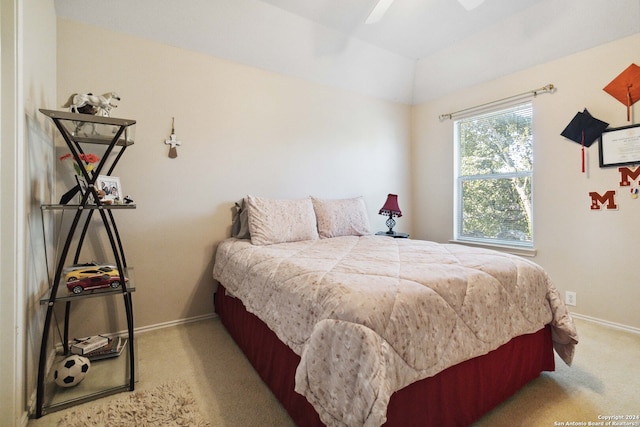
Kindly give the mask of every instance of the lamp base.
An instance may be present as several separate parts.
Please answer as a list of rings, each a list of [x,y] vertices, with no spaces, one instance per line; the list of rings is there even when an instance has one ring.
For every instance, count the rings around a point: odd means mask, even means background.
[[[387,219],[385,223],[389,230],[387,233],[388,234],[393,234],[393,228],[396,224],[396,222],[393,218],[392,214],[390,214],[388,219]]]
[[[376,233],[376,235],[381,236],[383,236],[395,238],[409,238],[409,234],[407,233],[395,232],[395,231],[390,234],[389,232],[385,231],[381,231]]]

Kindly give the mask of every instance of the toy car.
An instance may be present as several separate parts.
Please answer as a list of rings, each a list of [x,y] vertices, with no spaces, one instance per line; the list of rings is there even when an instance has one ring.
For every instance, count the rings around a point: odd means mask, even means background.
[[[84,268],[80,268],[72,270],[66,274],[65,279],[68,282],[77,280],[83,278],[87,277],[98,276],[119,277],[119,271],[112,266],[104,265],[102,266],[95,266]]]
[[[90,262],[82,263],[69,265],[64,268],[62,272],[66,274],[72,271],[85,268],[96,267],[96,268],[100,266],[101,265],[95,262],[96,261],[92,261]]]
[[[99,275],[97,276],[86,277],[65,283],[69,291],[75,294],[79,294],[86,290],[105,288],[111,288],[116,289],[120,287],[121,283],[119,275],[114,277],[110,276]],[[125,278],[125,283],[129,281]]]

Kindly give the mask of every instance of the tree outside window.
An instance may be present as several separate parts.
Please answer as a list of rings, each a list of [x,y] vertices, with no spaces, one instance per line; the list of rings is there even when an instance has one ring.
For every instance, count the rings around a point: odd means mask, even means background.
[[[533,225],[532,211],[533,207],[532,194],[533,155],[532,114],[531,102],[510,108],[458,120],[454,123],[456,151],[456,205],[455,238],[459,240],[472,241],[522,247],[533,247],[532,233]]]

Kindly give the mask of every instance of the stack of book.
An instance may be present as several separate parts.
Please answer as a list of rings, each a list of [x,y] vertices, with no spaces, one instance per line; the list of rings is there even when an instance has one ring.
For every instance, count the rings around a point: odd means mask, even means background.
[[[90,361],[94,361],[104,359],[116,357],[121,354],[128,340],[119,336],[108,338],[99,335],[80,339],[75,339],[71,347],[71,352],[74,354],[78,354],[88,358]]]

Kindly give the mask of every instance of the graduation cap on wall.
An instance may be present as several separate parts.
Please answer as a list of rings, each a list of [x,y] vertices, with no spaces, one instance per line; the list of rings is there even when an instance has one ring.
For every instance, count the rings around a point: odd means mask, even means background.
[[[633,63],[628,67],[606,86],[603,90],[627,106],[627,121],[630,121],[630,110],[631,106],[640,99],[640,67]]]
[[[585,173],[585,147],[590,147],[601,135],[603,131],[607,128],[609,124],[594,117],[585,108],[583,112],[578,112],[567,126],[562,132],[561,135],[573,141],[582,145],[582,172]]]

